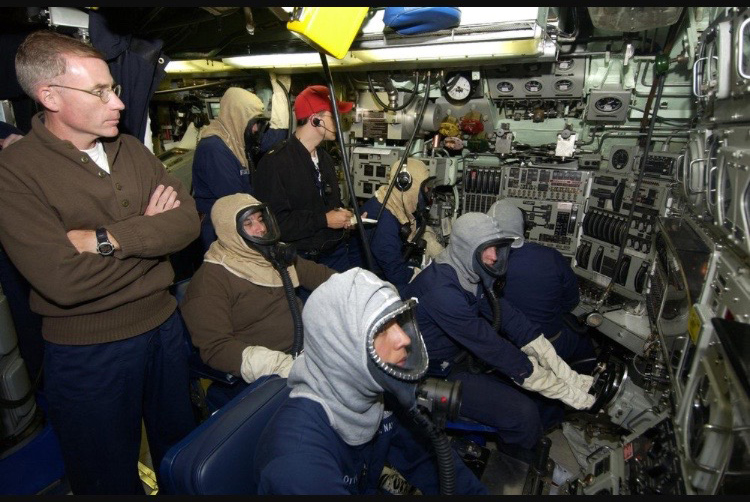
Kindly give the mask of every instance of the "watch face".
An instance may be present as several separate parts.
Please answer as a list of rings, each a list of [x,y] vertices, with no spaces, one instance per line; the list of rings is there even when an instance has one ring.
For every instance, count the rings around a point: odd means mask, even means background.
[[[103,242],[98,244],[97,249],[100,254],[105,256],[110,255],[114,252],[114,248],[112,244],[108,242]]]

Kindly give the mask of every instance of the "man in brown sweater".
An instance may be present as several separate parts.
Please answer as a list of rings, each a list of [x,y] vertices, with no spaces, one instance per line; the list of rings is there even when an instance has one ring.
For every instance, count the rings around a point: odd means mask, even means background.
[[[279,241],[280,231],[269,208],[250,195],[239,193],[219,198],[211,210],[211,217],[218,239],[212,243],[204,258],[204,262],[192,278],[180,307],[192,339],[204,362],[215,369],[241,377],[248,384],[265,374],[278,374],[286,378],[293,361],[290,351],[293,345],[295,326],[291,307],[284,288],[281,274],[268,258]],[[293,264],[287,268],[291,284],[313,290],[336,272],[332,269],[297,256]],[[213,386],[212,402],[220,404],[247,386],[241,381],[226,393]],[[298,309],[302,311],[302,302],[291,293]]]
[[[90,46],[67,36],[44,30],[30,34],[18,50],[15,61],[18,79],[25,91],[44,108],[32,121],[32,132],[0,152],[0,241],[14,264],[31,285],[30,306],[43,317],[45,393],[51,423],[60,441],[67,478],[74,494],[144,494],[138,472],[142,419],[146,428],[151,456],[156,470],[167,448],[195,427],[188,391],[188,369],[181,322],[176,311],[176,300],[167,291],[175,276],[166,255],[184,248],[199,235],[199,223],[195,204],[188,192],[136,138],[118,133],[119,116],[124,106],[103,56]]]

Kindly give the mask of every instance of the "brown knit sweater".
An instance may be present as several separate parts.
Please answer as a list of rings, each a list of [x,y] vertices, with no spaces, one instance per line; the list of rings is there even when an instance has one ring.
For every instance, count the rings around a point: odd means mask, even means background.
[[[70,142],[59,139],[45,127],[41,113],[32,119],[32,132],[0,153],[0,241],[12,261],[32,286],[30,308],[43,316],[42,332],[45,339],[54,343],[79,345],[108,342],[136,336],[161,324],[175,310],[176,302],[167,290],[175,274],[165,255],[182,249],[199,235],[199,223],[194,201],[182,184],[166,172],[161,162],[134,137],[126,135],[101,139],[110,164],[110,174],[98,167],[87,154],[79,150]],[[92,230],[104,226],[119,242],[122,249],[107,257],[91,253],[79,253],[68,239],[66,232],[75,229]],[[154,216],[143,216],[153,190],[161,183],[178,191],[179,207]]]
[[[191,279],[180,308],[194,344],[200,350],[201,358],[213,368],[239,376],[240,372],[242,351],[248,346],[262,346],[273,350],[288,351],[293,343],[294,325],[284,288],[259,286],[233,274],[220,265],[204,262]],[[336,272],[325,266],[298,257],[295,266],[301,285],[309,289],[314,289]],[[302,304],[298,301],[301,313]]]

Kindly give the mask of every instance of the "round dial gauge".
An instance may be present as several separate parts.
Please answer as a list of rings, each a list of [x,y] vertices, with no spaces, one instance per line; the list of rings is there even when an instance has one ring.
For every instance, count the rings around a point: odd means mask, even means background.
[[[562,80],[557,80],[554,85],[554,86],[557,91],[564,92],[570,91],[573,85],[572,81],[571,81],[567,79],[560,79]]]
[[[499,92],[505,93],[509,93],[513,91],[514,87],[512,83],[507,81],[502,81],[498,83],[496,87]]]
[[[629,155],[627,151],[623,149],[617,149],[612,156],[611,163],[613,168],[619,170],[624,168],[627,164],[629,159]]]
[[[530,80],[525,83],[525,89],[529,92],[540,92],[542,89],[542,83],[536,80]]]
[[[574,64],[574,62],[571,58],[566,60],[562,60],[558,61],[557,66],[558,66],[558,70],[563,71],[567,71],[573,68]]]
[[[622,107],[623,103],[619,98],[612,96],[607,96],[609,97],[604,97],[597,100],[594,105],[597,110],[601,112],[609,113],[614,112]]]
[[[445,81],[445,90],[447,97],[455,101],[462,101],[467,100],[470,98],[472,91],[472,84],[468,76],[463,73],[453,73],[455,74],[448,75]]]

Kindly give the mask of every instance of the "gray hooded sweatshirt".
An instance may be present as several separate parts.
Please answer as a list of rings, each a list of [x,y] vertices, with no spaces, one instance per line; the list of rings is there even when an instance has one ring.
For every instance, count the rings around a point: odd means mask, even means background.
[[[383,396],[384,388],[375,381],[368,368],[367,335],[377,320],[384,316],[401,299],[392,285],[379,279],[372,273],[360,268],[353,268],[343,273],[335,274],[312,293],[303,311],[304,337],[304,352],[296,359],[288,378],[288,384],[292,389],[290,397],[303,397],[320,403],[326,413],[331,425],[346,443],[353,446],[361,445],[371,440],[377,431],[384,414]]]
[[[463,289],[472,294],[476,294],[481,278],[474,268],[474,254],[479,246],[492,240],[496,240],[507,236],[502,233],[494,219],[484,213],[470,212],[462,215],[454,222],[449,244],[444,251],[435,258],[435,262],[449,264],[456,272],[460,283]]]

